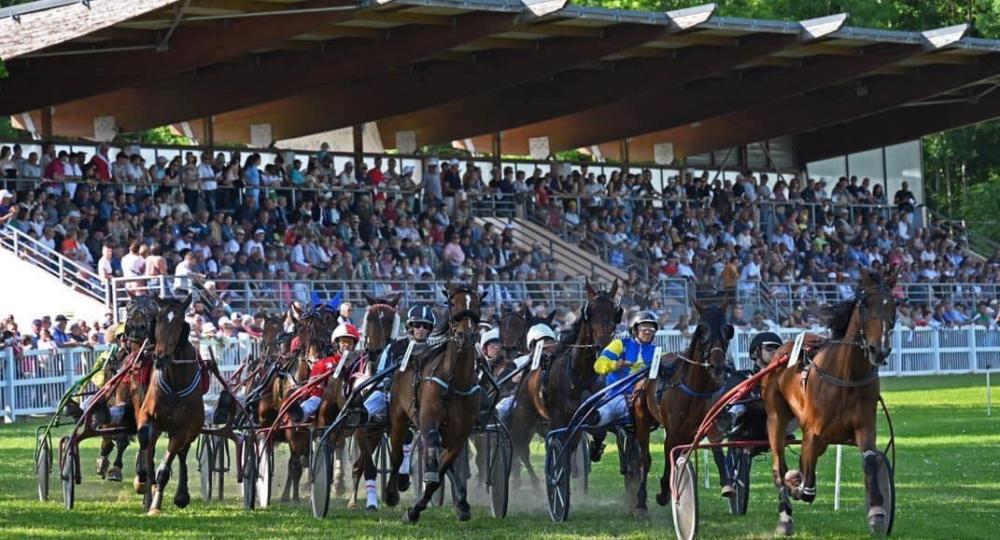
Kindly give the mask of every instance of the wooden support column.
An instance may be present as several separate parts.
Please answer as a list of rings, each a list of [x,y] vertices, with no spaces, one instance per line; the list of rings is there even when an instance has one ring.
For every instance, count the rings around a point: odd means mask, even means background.
[[[353,136],[353,153],[354,163],[356,174],[363,162],[364,143],[363,145],[364,124],[356,124],[352,126]]]
[[[214,128],[212,115],[208,115],[203,118],[203,128],[202,141],[208,152],[214,155]]]
[[[628,139],[622,139],[620,145],[620,153],[623,164],[623,171],[626,177],[629,173],[630,167],[629,142]]]
[[[43,140],[50,140],[53,136],[53,112],[54,108],[50,106],[41,107],[41,121],[40,132]]]
[[[492,163],[494,168],[497,172],[497,179],[502,178],[502,133],[498,131],[492,134],[491,141],[491,147]]]

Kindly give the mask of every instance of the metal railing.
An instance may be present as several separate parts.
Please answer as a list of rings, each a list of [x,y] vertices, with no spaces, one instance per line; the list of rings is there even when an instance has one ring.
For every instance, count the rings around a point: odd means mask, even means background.
[[[401,307],[423,304],[442,305],[446,300],[443,293],[447,281],[329,280],[303,280],[209,280],[195,284],[199,299],[210,308],[221,307],[225,310],[251,314],[262,311],[271,312],[288,309],[293,301],[310,306],[314,299],[328,301],[340,295],[340,300],[367,306],[365,295],[380,298],[401,294]],[[575,310],[588,300],[584,280],[566,280],[562,281],[492,281],[479,283],[484,304],[495,311],[496,305],[509,309],[521,304],[535,305],[542,304],[549,309]],[[150,293],[165,296],[174,295],[177,289],[190,290],[191,282],[188,277],[168,276],[157,277],[113,278],[111,296],[112,313],[117,317],[133,295]],[[688,303],[687,283],[683,280],[664,280],[655,287],[655,296],[665,308],[675,313],[686,312]],[[622,285],[620,296],[625,307],[631,306],[630,293]]]
[[[54,413],[60,398],[67,389],[93,366],[96,358],[105,348],[100,346],[93,348],[76,348],[16,351],[10,347],[0,349],[0,413],[6,422],[11,422],[22,416]],[[902,376],[996,372],[1000,366],[1000,331],[977,326],[948,329],[906,329],[898,326],[893,332],[893,351],[888,365],[880,370],[883,376]],[[223,375],[228,375],[258,350],[259,341],[249,337],[236,339],[232,338],[201,339],[199,345],[203,358],[214,356]],[[729,352],[737,369],[750,369],[748,346],[756,331],[738,327]],[[663,352],[682,351],[689,345],[691,337],[689,331],[665,330],[657,333],[655,340]],[[803,329],[793,328],[774,328],[786,340],[792,340]],[[209,408],[221,389],[214,380],[206,398]]]
[[[61,397],[78,379],[90,371],[99,355],[110,348],[104,345],[93,347],[38,349],[18,351],[11,347],[0,348],[0,413],[7,423],[16,420],[18,416],[37,415],[46,415],[54,413]],[[258,354],[259,341],[249,338],[240,339],[219,338],[199,340],[200,353],[203,359],[215,358],[221,374],[225,377],[233,372],[252,355]],[[222,389],[220,384],[214,378],[204,399],[211,404],[216,400]],[[97,390],[92,383],[80,390],[87,393]]]
[[[20,259],[27,261],[44,270],[60,280],[60,282],[76,291],[92,297],[102,302],[107,302],[107,284],[88,266],[72,260],[47,246],[38,240],[9,225],[0,227],[0,245],[9,250]]]

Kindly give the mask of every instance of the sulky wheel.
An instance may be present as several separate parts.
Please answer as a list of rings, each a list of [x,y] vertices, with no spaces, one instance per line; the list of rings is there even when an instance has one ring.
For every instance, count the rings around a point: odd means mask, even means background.
[[[752,462],[751,452],[750,448],[742,448],[730,447],[726,456],[726,466],[736,492],[734,496],[727,498],[731,514],[736,515],[745,515],[748,507],[750,487],[750,474]]]
[[[891,534],[894,520],[895,508],[895,496],[894,473],[892,466],[884,454],[880,453],[878,476],[878,486],[883,498],[883,502],[882,506],[885,510],[886,514],[882,520],[873,520],[869,517],[869,524],[872,534],[882,537],[886,537]],[[870,497],[866,488],[866,508],[870,508],[871,504]]]
[[[213,454],[214,441],[212,436],[204,434],[200,436],[198,448],[198,465],[201,484],[200,489],[202,500],[208,502],[212,500],[213,490],[213,478],[212,469],[214,452]]]
[[[256,503],[259,508],[267,508],[270,502],[272,486],[273,466],[273,446],[267,439],[266,434],[262,433],[258,433],[256,437],[255,452],[257,460],[257,474],[255,486],[256,492]]]
[[[64,506],[68,510],[73,509],[75,501],[75,488],[77,481],[77,464],[78,460],[77,449],[71,445],[67,445],[68,447],[65,453],[65,457],[61,467],[61,476]]]
[[[690,458],[686,456],[680,456],[675,464],[671,481],[671,500],[674,528],[678,540],[691,540],[697,535],[698,517],[697,484],[695,468]]]
[[[571,473],[569,457],[571,453],[563,451],[563,442],[557,437],[553,437],[548,440],[546,445],[545,468],[546,491],[551,520],[558,522],[563,522],[568,518],[570,503],[570,477]]]
[[[488,432],[486,439],[488,458],[489,485],[491,500],[491,510],[494,518],[503,518],[507,515],[509,495],[508,491],[512,457],[512,443],[506,430],[498,430],[494,432]]]
[[[243,461],[241,469],[242,473],[241,481],[242,485],[243,504],[245,510],[253,510],[255,506],[256,496],[256,486],[258,475],[258,462],[256,454],[256,447],[252,437],[246,435],[240,438],[241,449],[240,456]]]
[[[310,468],[312,474],[311,495],[311,507],[314,518],[325,519],[329,508],[333,463],[333,448],[328,438],[324,437],[319,440],[313,453]]]
[[[40,438],[36,461],[36,469],[38,488],[39,501],[47,501],[49,494],[49,484],[52,465],[52,454],[48,438],[44,436]]]

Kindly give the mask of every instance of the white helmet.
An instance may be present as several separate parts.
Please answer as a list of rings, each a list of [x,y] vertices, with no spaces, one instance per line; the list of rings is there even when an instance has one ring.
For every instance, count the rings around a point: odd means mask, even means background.
[[[528,330],[526,338],[528,349],[532,350],[536,342],[541,339],[550,339],[555,340],[556,336],[553,330],[548,325],[539,323],[534,325]]]
[[[360,333],[354,325],[348,323],[339,325],[333,332],[331,336],[331,341],[336,342],[343,337],[347,337],[352,338],[355,342],[356,345],[360,340]]]
[[[481,334],[479,343],[481,349],[485,350],[486,345],[492,341],[499,341],[500,339],[499,328],[491,328]]]

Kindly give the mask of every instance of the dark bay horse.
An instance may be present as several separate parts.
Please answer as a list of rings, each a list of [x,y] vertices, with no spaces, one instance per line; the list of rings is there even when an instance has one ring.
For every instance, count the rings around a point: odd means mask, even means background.
[[[879,367],[887,364],[891,352],[892,332],[896,318],[897,302],[892,293],[897,277],[893,272],[885,276],[875,273],[865,273],[855,298],[830,308],[828,323],[832,338],[819,346],[810,361],[791,359],[789,365],[768,374],[762,381],[762,394],[768,414],[768,434],[773,457],[772,472],[774,483],[779,491],[779,533],[789,535],[795,531],[789,497],[811,503],[816,497],[816,468],[818,459],[831,444],[855,444],[862,454],[869,505],[868,518],[872,532],[884,534],[888,518],[877,476],[885,458],[876,448],[876,409],[880,394]],[[786,426],[791,419],[798,419],[802,432],[800,470],[788,471],[784,455]],[[794,344],[786,343],[775,355],[788,355]]]
[[[178,457],[180,462],[178,487],[173,501],[177,507],[184,508],[190,503],[186,457],[191,445],[198,438],[204,422],[203,375],[196,348],[187,340],[191,329],[185,321],[185,313],[193,300],[189,294],[184,300],[156,298],[160,309],[155,321],[154,371],[141,408],[137,411],[138,439],[146,461],[148,471],[152,471],[156,441],[161,433],[167,433],[170,442],[150,487],[151,496],[148,514],[159,515],[164,490],[169,480],[173,460]]]
[[[363,357],[366,364],[364,368],[368,376],[373,375],[378,369],[378,365],[381,355],[392,342],[402,327],[397,307],[402,295],[387,299],[374,298],[366,294],[365,298],[368,303],[362,324],[362,341]],[[357,508],[357,495],[361,477],[370,482],[376,481],[377,471],[373,456],[386,430],[386,426],[372,426],[365,428],[360,428],[355,431],[354,436],[359,448],[359,453],[353,465],[353,474],[354,486],[348,505],[349,510]],[[338,398],[337,411],[345,405],[347,394],[361,381],[356,379],[346,392],[340,389],[334,392]],[[336,415],[335,413],[322,425],[328,425]],[[352,371],[358,371],[356,366]]]
[[[538,488],[538,479],[530,463],[530,442],[535,432],[543,436],[543,425],[547,422],[549,430],[565,427],[587,394],[598,390],[601,383],[594,369],[595,359],[613,338],[614,332],[623,315],[623,310],[616,300],[619,283],[615,280],[610,291],[595,291],[587,279],[586,284],[588,298],[572,328],[561,340],[552,354],[547,356],[544,367],[525,374],[517,389],[509,427],[514,455],[527,471],[534,487]],[[578,441],[578,436],[567,443],[573,449]]]
[[[397,369],[394,375],[389,407],[391,471],[385,496],[387,505],[394,506],[399,502],[400,478],[399,470],[403,457],[403,446],[411,426],[416,425],[424,442],[424,490],[415,505],[404,512],[403,522],[416,523],[455,461],[464,449],[479,414],[481,394],[477,379],[476,346],[481,309],[476,279],[469,286],[449,285],[445,290],[448,306],[448,315],[441,330],[431,339],[440,338],[444,341],[433,348],[428,356],[418,359],[404,370]],[[472,517],[464,480],[451,474],[457,516],[462,522]]]
[[[659,424],[665,428],[664,454],[665,466],[656,500],[662,507],[668,503],[670,491],[671,451],[678,445],[690,443],[723,386],[728,366],[727,355],[728,345],[734,334],[734,328],[727,320],[726,312],[728,300],[720,307],[712,305],[707,307],[693,301],[700,319],[685,355],[667,355],[671,362],[661,366],[661,378],[640,382],[633,396],[632,407],[636,437],[640,447],[643,469],[632,512],[642,514],[646,509],[646,479],[651,466],[649,447],[650,434]],[[712,453],[725,482],[724,453],[716,447]],[[716,442],[721,439],[721,434],[713,433],[709,438]]]

